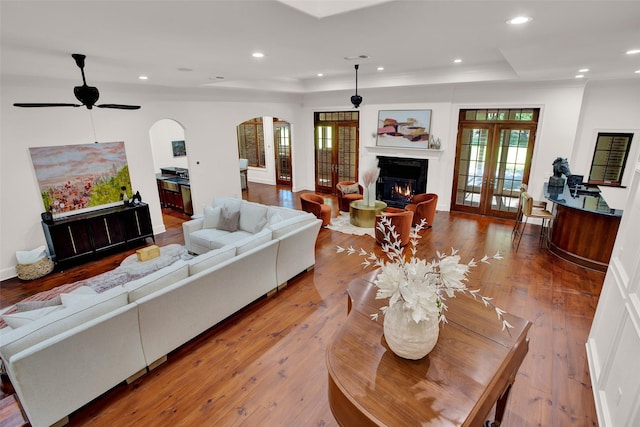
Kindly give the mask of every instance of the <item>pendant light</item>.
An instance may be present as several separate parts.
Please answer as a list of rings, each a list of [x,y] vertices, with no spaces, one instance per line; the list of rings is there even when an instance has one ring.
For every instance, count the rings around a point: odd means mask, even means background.
[[[362,97],[358,95],[357,90],[358,74],[359,64],[355,64],[356,76],[356,82],[355,95],[351,96],[351,102],[354,106],[354,108],[358,108],[362,101]]]

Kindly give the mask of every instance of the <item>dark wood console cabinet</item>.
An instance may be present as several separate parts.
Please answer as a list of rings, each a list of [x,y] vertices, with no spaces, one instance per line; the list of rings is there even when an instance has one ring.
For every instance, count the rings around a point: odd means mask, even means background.
[[[120,247],[126,247],[131,243],[136,242],[140,243],[150,236],[155,241],[148,205],[143,203],[137,206],[120,206],[71,216],[49,223],[41,222],[52,259],[57,263],[75,260],[90,255],[99,256],[101,252]]]

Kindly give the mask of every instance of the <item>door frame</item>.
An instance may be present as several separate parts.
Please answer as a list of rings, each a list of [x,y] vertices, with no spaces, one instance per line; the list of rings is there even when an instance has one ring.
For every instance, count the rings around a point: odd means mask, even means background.
[[[522,179],[522,183],[528,183],[539,122],[539,108],[520,109],[533,112],[531,120],[510,120],[500,119],[478,120],[465,120],[464,115],[466,111],[501,111],[511,112],[519,109],[465,109],[459,110],[458,130],[456,140],[456,151],[454,163],[454,169],[450,208],[452,212],[464,212],[488,216],[511,219],[515,219],[517,212],[505,211],[493,209],[493,199],[494,179],[499,163],[498,154],[500,150],[500,138],[503,130],[512,129],[529,130],[529,137]],[[458,185],[460,169],[460,159],[462,148],[462,137],[464,129],[488,129],[484,169],[481,182],[480,201],[478,206],[461,205],[457,204]]]

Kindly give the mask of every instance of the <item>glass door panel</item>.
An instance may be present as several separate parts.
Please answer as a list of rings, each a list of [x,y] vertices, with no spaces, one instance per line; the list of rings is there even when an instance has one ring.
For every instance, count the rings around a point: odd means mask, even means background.
[[[535,134],[535,125],[521,124],[461,123],[459,127],[459,132],[457,145],[456,172],[454,179],[454,193],[452,203],[452,210],[508,218],[515,218],[518,205],[521,184],[528,181],[529,170]]]
[[[489,131],[488,127],[480,125],[463,125],[459,138],[456,180],[455,185],[456,190],[454,203],[456,210],[478,213],[481,205],[483,188],[486,181],[487,152]]]
[[[316,175],[316,189],[319,191],[332,192],[333,185],[333,180],[332,175],[334,170],[333,159],[333,126],[316,126],[316,135],[315,140],[316,148],[316,163],[315,167]]]
[[[357,181],[358,173],[358,137],[358,112],[327,112],[325,113],[315,113],[315,176],[316,184],[315,191],[335,194],[337,183],[341,181]]]
[[[357,127],[352,125],[338,125],[338,144],[337,153],[338,157],[337,162],[337,173],[338,175],[336,184],[343,181],[357,181],[356,171],[357,169]]]
[[[499,138],[492,176],[490,184],[491,190],[491,202],[489,214],[493,216],[507,216],[504,214],[515,214],[517,210],[521,185],[524,177],[528,175],[528,167],[530,156],[530,141],[534,130],[521,125],[515,127],[502,125],[497,128]]]
[[[281,185],[292,186],[291,152],[290,128],[288,123],[278,123],[274,125],[275,156],[276,174],[276,184]]]

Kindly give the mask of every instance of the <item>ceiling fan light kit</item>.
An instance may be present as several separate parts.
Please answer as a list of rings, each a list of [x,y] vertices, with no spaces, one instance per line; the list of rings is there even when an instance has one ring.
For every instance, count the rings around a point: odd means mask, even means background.
[[[86,56],[82,54],[72,54],[77,66],[80,68],[83,82],[81,86],[74,87],[74,94],[77,100],[81,102],[81,104],[64,103],[14,103],[13,105],[17,107],[33,108],[36,107],[77,107],[86,106],[90,111],[93,107],[104,108],[119,109],[134,110],[142,108],[136,105],[110,104],[103,104],[95,105],[99,98],[99,92],[97,87],[87,86],[84,70],[85,60]]]
[[[357,90],[358,79],[358,75],[359,63],[355,65],[356,76],[356,80],[355,95],[351,96],[351,103],[355,106],[353,107],[357,109],[362,102],[363,98],[362,97],[358,95]]]

